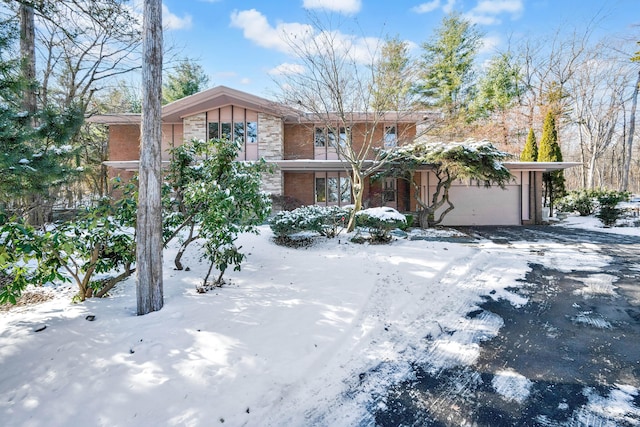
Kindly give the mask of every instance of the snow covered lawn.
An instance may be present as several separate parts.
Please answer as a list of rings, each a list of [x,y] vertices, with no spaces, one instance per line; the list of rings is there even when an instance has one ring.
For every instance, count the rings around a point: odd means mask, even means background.
[[[482,301],[481,296],[508,300],[516,306],[527,302],[505,288],[519,286],[528,269],[532,248],[526,245],[510,249],[488,242],[472,245],[448,241],[398,239],[388,245],[362,245],[347,243],[345,238],[320,239],[311,247],[294,249],[275,245],[269,227],[262,227],[260,236],[242,235],[239,242],[249,258],[240,272],[227,272],[228,285],[205,294],[195,292],[208,266],[200,263],[195,244],[182,260],[191,271],[173,271],[174,248],[165,252],[164,309],[145,316],[136,317],[135,280],[120,284],[108,299],[91,299],[81,304],[71,304],[72,288],[43,303],[0,312],[0,418],[4,426],[129,426],[136,425],[201,426],[224,425],[240,426],[319,425],[347,426],[370,422],[372,404],[392,384],[407,378],[412,363],[428,362],[434,368],[472,364],[479,354],[479,343],[496,335],[503,322],[498,316],[466,317]],[[521,376],[505,371],[494,386],[498,391]],[[518,381],[518,395],[510,391],[509,400],[527,399],[527,381]],[[597,265],[599,260],[568,254],[565,260],[583,265]]]

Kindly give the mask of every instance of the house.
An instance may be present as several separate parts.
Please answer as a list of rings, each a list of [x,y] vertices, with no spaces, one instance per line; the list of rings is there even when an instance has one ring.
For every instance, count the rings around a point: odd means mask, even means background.
[[[328,128],[311,115],[298,112],[272,101],[223,86],[218,86],[165,105],[162,110],[163,161],[169,162],[169,148],[188,140],[224,137],[238,141],[242,148],[238,157],[238,161],[249,161],[261,158],[277,166],[275,174],[265,175],[262,188],[273,195],[276,209],[290,209],[304,205],[347,205],[352,203],[348,166],[339,157],[336,147],[346,136],[347,129],[337,126]],[[486,188],[470,182],[457,182],[451,188],[450,197],[456,207],[446,217],[442,225],[510,225],[537,224],[542,222],[542,173],[574,166],[574,163],[529,163],[514,162],[505,164],[515,178],[505,189],[496,187]],[[89,121],[106,125],[109,129],[109,161],[105,162],[112,176],[130,174],[138,168],[140,131],[140,114],[115,114],[94,116]],[[380,146],[391,147],[416,140],[430,119],[422,114],[400,115],[396,113],[388,113],[372,122],[370,117],[362,113],[353,115],[351,131],[353,145],[363,144],[363,134],[372,135]],[[417,210],[414,191],[404,180],[386,179],[377,182],[365,181],[364,206],[389,206],[405,212]],[[422,200],[429,200],[435,189],[435,177],[432,172],[423,171],[418,174]]]

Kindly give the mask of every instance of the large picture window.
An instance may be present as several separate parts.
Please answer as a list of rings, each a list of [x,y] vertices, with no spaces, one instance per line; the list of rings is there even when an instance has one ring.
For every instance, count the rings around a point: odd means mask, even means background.
[[[219,138],[233,141],[239,145],[240,149],[237,160],[246,160],[253,161],[259,159],[258,146],[258,114],[257,112],[231,106],[229,106],[207,112],[208,124],[207,130],[209,139]]]
[[[316,126],[314,129],[314,159],[319,160],[335,160],[339,158],[338,143],[342,141],[343,135],[346,141],[346,134],[341,133],[344,128],[339,129]]]
[[[315,176],[315,203],[321,205],[334,205],[343,206],[351,204],[351,188],[349,176],[344,172],[318,172]]]

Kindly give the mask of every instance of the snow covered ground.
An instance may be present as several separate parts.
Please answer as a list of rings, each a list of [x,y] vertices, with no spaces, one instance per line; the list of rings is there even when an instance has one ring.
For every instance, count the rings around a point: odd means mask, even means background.
[[[261,235],[241,235],[240,244],[249,257],[240,272],[227,272],[228,285],[205,294],[195,292],[207,266],[200,262],[195,244],[182,259],[190,271],[173,271],[174,248],[166,251],[164,281],[165,305],[161,311],[136,317],[135,281],[131,279],[118,286],[108,299],[92,299],[80,304],[71,304],[72,288],[57,292],[50,301],[0,312],[0,424],[7,426],[213,426],[300,426],[313,425],[348,426],[373,424],[371,413],[389,386],[407,378],[412,363],[424,363],[433,369],[473,364],[479,354],[480,343],[496,335],[504,322],[499,316],[465,316],[482,302],[481,296],[507,300],[518,307],[527,301],[506,289],[521,286],[535,245],[521,242],[510,248],[487,241],[471,245],[447,233],[434,231],[420,239],[398,239],[388,245],[363,245],[348,243],[345,235],[332,240],[320,239],[311,247],[294,249],[275,245],[269,227],[261,228]],[[527,400],[529,381],[517,372],[504,371],[497,373],[492,387],[509,401]],[[619,399],[591,399],[625,416],[638,412],[631,402],[639,390],[621,383]],[[605,259],[563,248],[562,268],[594,268],[607,264]],[[595,231],[640,235],[640,228],[599,228],[597,219],[570,217],[561,226],[591,228]],[[558,263],[551,255],[545,262]]]

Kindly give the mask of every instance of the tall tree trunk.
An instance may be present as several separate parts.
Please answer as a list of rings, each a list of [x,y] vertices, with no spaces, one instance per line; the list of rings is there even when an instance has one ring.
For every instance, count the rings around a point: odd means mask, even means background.
[[[163,246],[162,229],[161,184],[162,180],[161,159],[161,96],[162,74],[162,0],[145,0],[143,20],[143,56],[142,71],[143,93],[142,104],[141,145],[139,172],[139,193],[137,221],[137,242],[136,251],[137,273],[137,314],[142,315],[162,309],[163,303],[162,250]]]
[[[635,86],[632,98],[632,105],[630,114],[629,131],[626,147],[626,151],[622,181],[621,190],[626,192],[628,189],[629,177],[632,153],[633,140],[635,129],[635,116],[637,105],[637,101],[640,84],[640,69],[638,72],[638,77]]]
[[[33,7],[21,3],[19,7],[20,27],[20,52],[22,60],[21,67],[22,74],[27,82],[27,86],[23,94],[22,103],[24,110],[28,112],[32,115],[36,112],[37,108],[36,92],[35,87],[36,70],[35,47],[35,35],[34,12]]]

